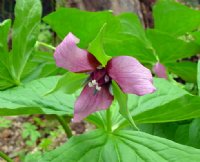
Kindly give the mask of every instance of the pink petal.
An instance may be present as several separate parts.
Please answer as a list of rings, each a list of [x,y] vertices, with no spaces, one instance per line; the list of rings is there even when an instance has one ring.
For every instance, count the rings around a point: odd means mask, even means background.
[[[56,61],[56,65],[59,67],[61,67],[68,70],[72,72],[84,72],[91,71],[95,70],[98,65],[99,67],[99,63],[93,55],[89,53],[85,50],[79,48],[77,45],[79,43],[79,39],[76,37],[71,33],[69,33],[65,38],[56,48],[54,55],[54,57]]]
[[[154,65],[153,69],[154,73],[160,78],[164,78],[167,79],[168,78],[167,75],[165,66],[158,62]]]
[[[107,86],[101,87],[101,90],[95,92],[95,90],[93,86],[92,88],[87,85],[86,85],[78,98],[75,104],[74,118],[73,120],[74,122],[78,122],[82,120],[82,119],[86,117],[90,114],[97,111],[101,110],[106,109],[110,106],[113,100],[113,96],[110,94],[109,89]]]
[[[123,92],[128,93],[139,95],[143,95],[147,94],[152,93],[156,90],[152,83],[152,75],[149,69],[148,69],[141,64],[135,58],[128,56],[120,56],[114,58],[109,61],[106,68],[110,77],[118,83],[121,88]]]

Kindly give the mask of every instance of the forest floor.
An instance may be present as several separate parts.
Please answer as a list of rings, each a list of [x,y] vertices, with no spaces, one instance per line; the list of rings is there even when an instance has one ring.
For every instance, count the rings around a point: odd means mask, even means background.
[[[8,117],[0,117],[0,150],[6,154],[14,160],[14,162],[20,162],[25,159],[25,155],[29,154],[30,155],[37,152],[38,155],[41,155],[42,152],[52,150],[64,143],[68,140],[65,133],[63,129],[56,119],[52,116],[36,115],[26,116],[14,117],[16,116]],[[73,135],[81,134],[89,130],[94,129],[94,126],[84,122],[78,123],[69,123],[72,130]],[[5,161],[0,158],[0,162],[5,162]]]

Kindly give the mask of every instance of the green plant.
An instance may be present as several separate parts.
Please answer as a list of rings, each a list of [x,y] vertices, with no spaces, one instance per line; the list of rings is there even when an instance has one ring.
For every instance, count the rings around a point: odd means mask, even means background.
[[[36,142],[39,137],[41,137],[41,134],[37,131],[37,127],[36,126],[31,124],[32,123],[24,123],[23,126],[22,131],[22,135],[23,139],[27,140],[26,141],[26,144],[29,146],[35,146]]]
[[[12,121],[7,119],[4,117],[0,117],[0,128],[7,128],[11,127],[12,123]]]

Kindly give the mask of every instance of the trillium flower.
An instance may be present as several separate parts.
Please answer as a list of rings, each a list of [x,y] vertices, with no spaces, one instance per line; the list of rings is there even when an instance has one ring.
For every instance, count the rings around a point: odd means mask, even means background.
[[[97,111],[109,108],[114,98],[112,94],[110,93],[109,88],[112,84],[112,80],[116,81],[116,82],[124,93],[129,93],[139,95],[143,95],[151,93],[155,91],[155,88],[152,83],[152,75],[149,69],[146,68],[142,65],[135,58],[128,56],[120,56],[110,59],[105,67],[102,67],[98,60],[91,54],[87,51],[78,47],[79,39],[70,32],[65,38],[56,48],[54,55],[57,67],[61,67],[75,73],[89,73],[88,81],[75,103],[74,116],[73,122],[77,122],[88,116],[90,114]]]
[[[162,78],[167,79],[167,77],[168,79],[166,70],[165,66],[158,62],[154,65],[153,69],[154,73],[160,78]]]

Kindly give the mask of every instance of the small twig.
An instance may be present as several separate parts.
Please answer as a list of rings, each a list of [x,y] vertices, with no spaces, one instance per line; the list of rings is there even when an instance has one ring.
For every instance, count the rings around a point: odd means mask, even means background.
[[[4,153],[0,151],[0,157],[7,161],[8,162],[12,162],[14,161],[10,158]]]

